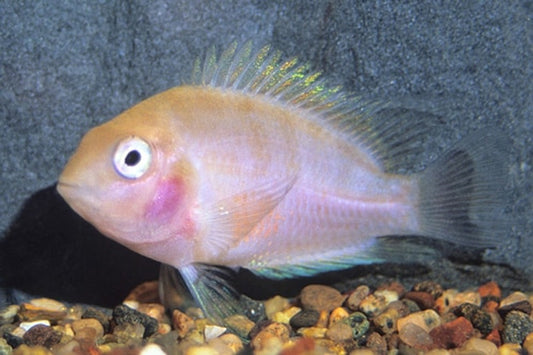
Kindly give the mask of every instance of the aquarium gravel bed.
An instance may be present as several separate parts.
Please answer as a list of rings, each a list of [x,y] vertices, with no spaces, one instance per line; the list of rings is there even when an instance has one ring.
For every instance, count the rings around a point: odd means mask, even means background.
[[[0,309],[0,354],[229,354],[423,354],[533,354],[533,321],[532,314],[533,294],[517,291],[503,295],[497,283],[490,282],[468,290],[445,289],[431,280],[415,284],[410,290],[396,282],[384,284],[374,289],[362,284],[344,293],[326,285],[310,285],[303,288],[296,298],[273,297],[259,304],[253,316],[235,315],[225,320],[224,324],[215,324],[203,318],[200,309],[166,311],[157,298],[158,282],[150,282],[140,285],[119,305],[112,309],[97,308],[85,305],[68,305],[52,299],[42,298]]]

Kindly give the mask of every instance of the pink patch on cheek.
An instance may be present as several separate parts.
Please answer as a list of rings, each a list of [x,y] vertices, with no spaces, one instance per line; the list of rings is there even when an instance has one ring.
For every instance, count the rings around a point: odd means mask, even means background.
[[[166,223],[179,212],[180,207],[182,207],[186,191],[183,182],[177,179],[170,179],[168,180],[164,180],[160,182],[155,195],[151,202],[149,203],[145,212],[145,216],[150,220],[156,219],[160,223]]]

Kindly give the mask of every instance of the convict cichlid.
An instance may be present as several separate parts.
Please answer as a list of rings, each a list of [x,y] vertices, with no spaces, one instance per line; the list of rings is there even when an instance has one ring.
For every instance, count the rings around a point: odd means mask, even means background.
[[[196,62],[191,85],[176,87],[147,99],[108,122],[89,131],[59,177],[58,190],[71,207],[105,235],[135,251],[179,270],[191,292],[208,316],[221,318],[234,311],[226,282],[207,265],[246,268],[257,274],[272,278],[302,276],[350,267],[356,264],[407,260],[419,251],[414,248],[399,248],[384,236],[409,235],[424,236],[472,247],[493,247],[501,236],[500,200],[506,174],[500,152],[506,143],[496,129],[485,129],[466,138],[421,173],[406,176],[393,173],[391,167],[410,151],[413,141],[423,134],[422,125],[399,116],[376,118],[380,104],[365,102],[337,88],[329,88],[321,78],[294,59],[282,61],[279,53],[266,47],[255,51],[247,44],[241,47],[233,45],[218,58],[212,50],[203,63]]]

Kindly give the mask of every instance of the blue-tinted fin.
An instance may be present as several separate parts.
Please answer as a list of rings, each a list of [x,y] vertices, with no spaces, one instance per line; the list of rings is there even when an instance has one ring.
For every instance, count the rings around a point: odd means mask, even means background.
[[[255,274],[272,279],[278,279],[298,277],[307,277],[326,272],[340,270],[359,265],[365,265],[384,262],[405,263],[418,263],[433,259],[439,255],[439,252],[419,239],[410,238],[406,238],[399,236],[389,236],[385,237],[377,237],[362,248],[348,248],[340,252],[332,252],[309,257],[308,260],[294,264],[280,265],[273,267],[264,266],[251,269]]]
[[[275,208],[292,187],[296,179],[295,175],[284,177],[274,178],[266,182],[262,185],[251,188],[219,201],[210,206],[205,207],[206,212],[201,218],[205,219],[204,225],[212,227],[206,233],[206,237],[203,241],[202,251],[207,255],[211,255],[215,257],[224,253],[246,235],[269,213]]]
[[[436,161],[418,177],[420,190],[419,205],[420,221],[422,234],[456,244],[479,248],[495,247],[508,231],[508,218],[503,215],[506,200],[504,191],[507,181],[508,171],[505,163],[510,143],[507,137],[494,128],[487,128],[475,132],[461,141]]]
[[[224,319],[235,314],[245,314],[238,301],[239,294],[227,281],[232,277],[226,270],[218,267],[204,264],[191,264],[179,269],[180,273],[196,303],[203,311],[205,317],[219,324],[224,324]]]

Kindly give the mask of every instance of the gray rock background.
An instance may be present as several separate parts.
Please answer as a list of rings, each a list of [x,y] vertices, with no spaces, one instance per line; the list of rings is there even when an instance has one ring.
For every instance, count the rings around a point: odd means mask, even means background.
[[[234,40],[243,41],[251,39],[260,44],[269,43],[289,56],[297,56],[319,70],[334,83],[365,95],[401,102],[435,103],[446,114],[440,123],[441,128],[429,139],[422,163],[435,159],[441,151],[465,134],[481,127],[496,126],[510,136],[513,144],[509,160],[509,215],[513,230],[502,238],[500,248],[486,253],[490,265],[461,271],[447,263],[435,262],[432,275],[450,283],[466,273],[474,280],[505,279],[511,274],[531,286],[533,241],[532,194],[533,134],[532,1],[450,1],[446,2],[318,1],[257,0],[227,1],[137,0],[79,1],[0,1],[0,116],[1,178],[0,230],[8,234],[21,210],[32,194],[52,186],[83,134],[91,127],[107,120],[139,101],[163,90],[187,81],[194,59],[213,45],[221,49]],[[27,229],[38,235],[40,226],[25,222]],[[58,255],[65,255],[64,247],[55,245]],[[4,273],[10,272],[10,266],[4,265]],[[45,204],[35,209],[49,209]],[[510,289],[520,284],[508,283]],[[3,253],[13,255],[8,248]]]

